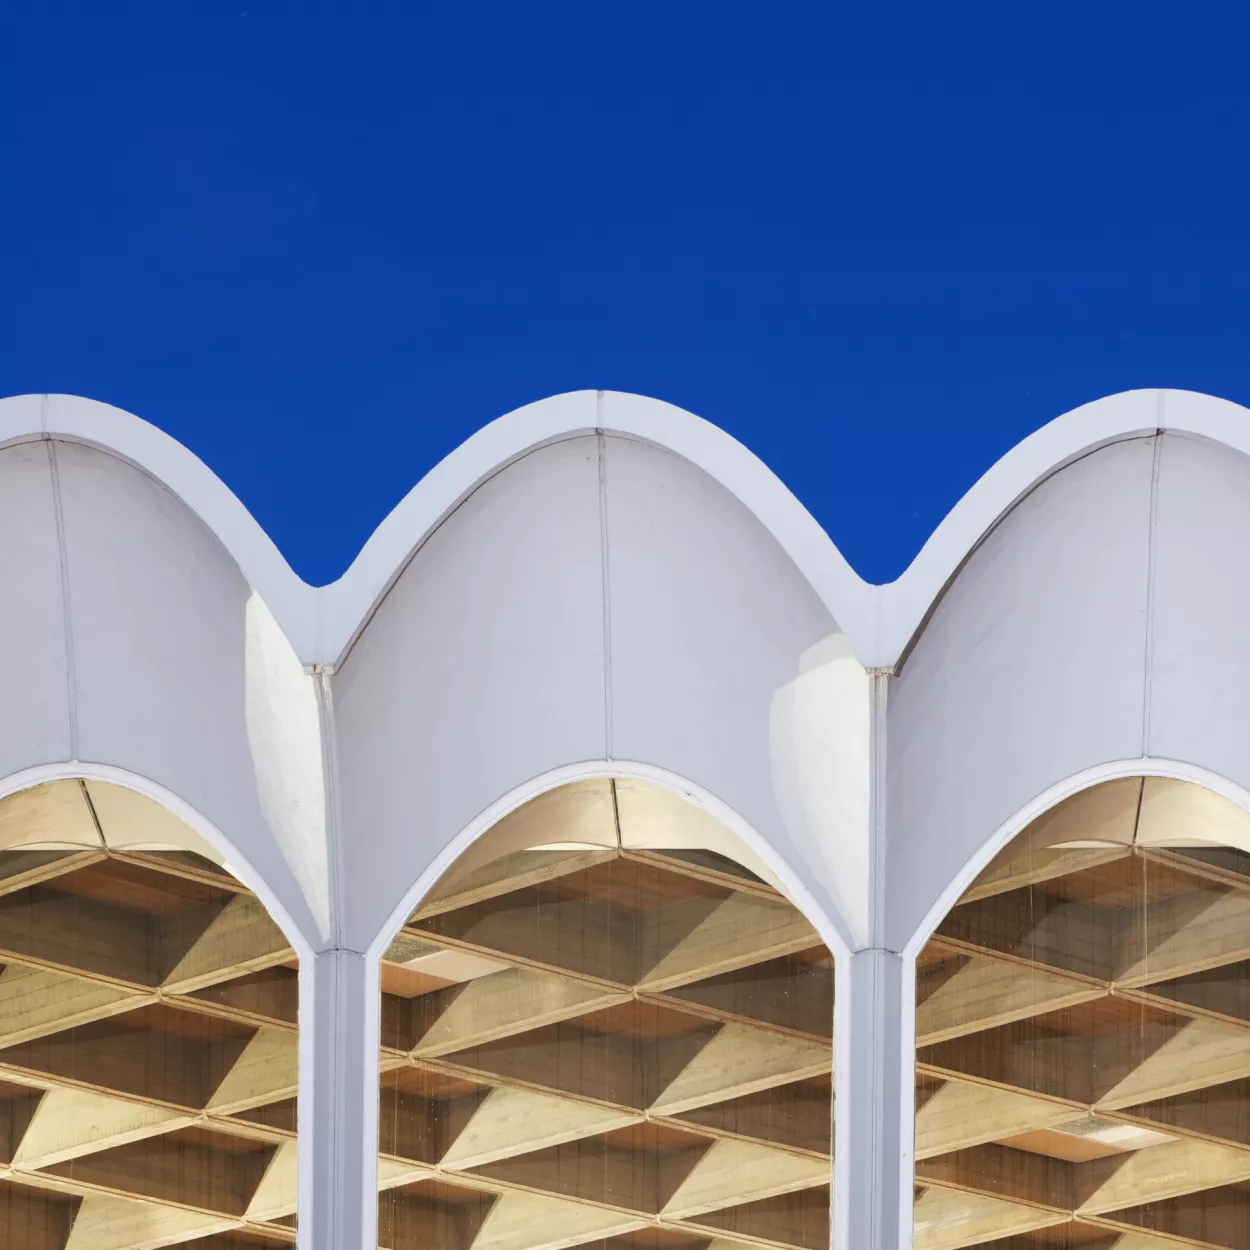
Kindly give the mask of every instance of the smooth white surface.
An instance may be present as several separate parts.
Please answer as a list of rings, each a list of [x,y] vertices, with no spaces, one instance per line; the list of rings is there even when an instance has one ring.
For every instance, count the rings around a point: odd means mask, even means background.
[[[301,1245],[353,1250],[371,1237],[376,1116],[376,957],[392,930],[452,859],[501,814],[563,778],[634,775],[686,792],[759,854],[817,926],[839,960],[837,1226],[842,1247],[908,1245],[914,952],[982,864],[1025,822],[1084,783],[1141,773],[1183,777],[1250,808],[1250,650],[1242,641],[1250,596],[1244,563],[1250,508],[1250,414],[1232,403],[1182,391],[1137,391],[1097,401],[1056,420],[1011,451],[966,494],[897,583],[873,588],[858,579],[811,517],[756,458],[716,427],[655,399],[584,391],[534,403],[487,426],[416,484],[336,585],[315,590],[299,580],[236,498],[191,453],[150,425],[108,406],[61,395],[0,400],[0,636],[8,661],[0,681],[0,769],[15,787],[61,776],[95,776],[150,793],[211,840],[287,929],[306,964],[302,1026]],[[898,1134],[866,1123],[899,1105]],[[870,683],[889,710],[870,723]]]
[[[506,816],[536,797],[571,782],[608,777],[628,778],[668,789],[703,809],[753,852],[777,879],[782,890],[804,914],[837,959],[850,955],[839,930],[811,892],[809,884],[758,832],[716,796],[674,773],[637,761],[599,759],[566,766],[534,778],[506,794],[482,812],[436,855],[391,913],[367,952],[371,962],[379,959],[403,923],[438,880],[475,841]]]
[[[197,457],[157,428],[115,407],[79,397],[31,395],[0,399],[0,446],[55,436],[108,449],[160,480],[209,526],[265,600],[304,664],[334,664],[422,540],[482,482],[536,446],[602,428],[674,451],[715,478],[761,521],[826,605],[866,667],[889,667],[896,661],[967,554],[1034,485],[1093,448],[1160,428],[1190,433],[1250,455],[1250,422],[1241,406],[1210,396],[1179,390],[1139,390],[1100,398],[1054,420],[1005,454],[958,502],[898,581],[882,587],[869,586],[853,572],[812,517],[756,457],[717,427],[663,401],[615,392],[574,391],[532,403],[490,423],[431,470],[380,525],[344,576],[331,586],[315,589],[300,581],[237,498]]]
[[[902,1018],[908,999],[903,980],[915,977],[914,965],[896,953],[875,948],[858,951],[835,965],[838,1002],[851,1005],[845,1027],[838,1031],[835,1058],[835,1105],[836,1127],[834,1207],[834,1244],[872,1250],[891,1250],[911,1240],[912,1146],[914,1127],[907,1128],[914,1113],[914,1046],[904,1060],[899,1050],[907,1031]]]
[[[34,434],[57,437],[110,451],[144,470],[177,496],[211,531],[236,561],[246,581],[262,594],[300,655],[311,650],[315,630],[316,592],[294,574],[269,537],[229,488],[190,450],[153,425],[111,405],[75,396],[47,395],[0,400],[0,442],[29,438]]]
[[[7,658],[0,668],[0,776],[50,761],[68,758],[72,754],[69,715],[70,705],[62,596],[62,576],[51,466],[46,443],[30,443],[0,451],[0,583],[5,589],[0,613],[0,654]]]
[[[755,515],[773,536],[855,643],[857,653],[874,650],[875,612],[873,590],[854,573],[820,526],[767,467],[747,449],[717,427],[677,407],[647,397],[616,392],[581,391],[554,396],[516,410],[484,427],[427,474],[385,519],[339,582],[322,590],[318,648],[319,662],[334,664],[375,602],[423,539],[483,481],[530,450],[575,434],[596,431],[618,434],[671,451],[704,470]]]
[[[328,945],[337,932],[335,886],[339,875],[332,873],[324,763],[322,755],[322,725],[316,683],[322,679],[306,673],[264,600],[253,591],[249,594],[244,611],[244,706],[247,740],[261,813],[311,912],[319,948]]]
[[[1102,448],[1065,468],[1026,497],[975,551],[952,582],[891,685],[888,716],[889,743],[885,897],[888,905],[885,945],[899,951],[935,899],[993,828],[1054,782],[1098,762],[1141,754],[1146,650],[1146,616],[1155,440],[1140,438]]]
[[[1250,712],[1245,697],[1250,684],[1250,457],[1193,437],[1166,436],[1160,466],[1153,577],[1148,754],[1200,764],[1244,786],[1250,785]]]
[[[488,805],[518,785],[561,764],[605,756],[603,583],[600,564],[598,444],[593,435],[552,444],[515,462],[481,486],[428,540],[398,579],[333,678],[342,828],[343,941],[350,949],[366,950],[396,904],[443,846]]]
[[[610,598],[611,739],[608,754],[664,767],[713,793],[740,814],[804,879],[850,946],[867,937],[867,682],[827,609],[755,516],[713,479],[686,460],[638,442],[608,437],[605,441],[606,525]],[[829,868],[840,859],[848,868],[841,877]]]
[[[376,969],[359,953],[339,949],[319,952],[300,967],[300,1156],[298,1220],[301,1242],[323,1250],[376,1248],[377,1202],[376,1190],[379,1086],[378,1067],[380,989]]]
[[[164,487],[129,464],[94,448],[58,441],[52,444],[60,485],[71,618],[78,759],[116,766],[164,785],[246,845],[253,862],[280,895],[310,942],[324,941],[312,901],[296,885],[293,860],[264,816],[257,777],[271,787],[284,762],[272,753],[255,754],[248,730],[248,585],[226,551],[193,513]]]
[[[879,625],[876,643],[881,665],[893,665],[905,650],[943,590],[978,543],[1031,489],[1067,464],[1101,446],[1134,436],[1150,434],[1161,425],[1165,396],[1188,393],[1139,390],[1109,396],[1084,405],[1053,420],[1004,454],[965,494],[935,530],[899,579],[879,589]]]

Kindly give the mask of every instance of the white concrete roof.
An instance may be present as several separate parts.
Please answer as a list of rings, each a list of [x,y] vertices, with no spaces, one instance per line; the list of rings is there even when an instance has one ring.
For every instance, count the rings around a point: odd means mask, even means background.
[[[756,457],[715,426],[661,401],[610,392],[573,392],[526,406],[486,426],[431,471],[386,518],[339,582],[317,589],[301,581],[237,498],[196,456],[152,425],[108,405],[61,395],[0,400],[0,475],[5,481],[10,643],[27,657],[14,697],[29,713],[4,731],[7,773],[83,759],[132,773],[198,809],[265,879],[288,879],[278,893],[308,940],[370,943],[380,922],[378,891],[412,883],[486,812],[519,801],[559,770],[610,763],[669,774],[774,848],[847,944],[869,941],[871,851],[867,670],[898,670],[887,718],[893,808],[906,819],[925,768],[915,757],[921,717],[906,711],[927,667],[949,689],[950,645],[939,678],[929,656],[985,543],[1044,484],[1089,479],[1087,513],[1065,497],[998,559],[1018,571],[1037,541],[1082,518],[1031,576],[1055,604],[1089,608],[1139,547],[1163,552],[1191,520],[1184,502],[1131,519],[1126,492],[1148,490],[1159,468],[1113,468],[1158,431],[1199,440],[1222,467],[1250,451],[1250,423],[1237,405],[1190,392],[1141,390],[1099,400],[1058,418],[1005,455],[959,502],[898,581],[877,588],[858,578],[814,519]],[[1066,662],[1093,687],[1125,660],[1134,590],[1125,584],[1083,629]],[[381,845],[400,847],[419,798],[431,831],[397,876],[391,855],[366,854],[350,810],[327,817],[323,742],[330,705],[336,705],[334,799],[389,830]],[[913,835],[896,821],[881,841],[902,851]],[[993,592],[1019,608],[1029,599],[1015,581]],[[1086,576],[1073,583],[1081,559],[1113,541]],[[1114,753],[1141,754],[1140,735],[1126,734]],[[452,776],[473,741],[474,776]],[[1065,679],[1055,667],[1040,678],[1053,694]],[[219,782],[244,768],[248,786]],[[896,940],[921,920],[909,910]],[[1177,485],[1186,500],[1210,491]],[[376,725],[392,730],[379,752]],[[541,708],[541,731],[524,722]],[[1093,733],[1096,715],[1072,732]]]
[[[370,960],[448,864],[496,820],[559,783],[605,775],[666,784],[712,813],[803,908],[838,958],[838,1140],[878,1141],[839,1164],[835,1207],[843,1245],[885,1246],[910,1202],[908,962],[971,877],[1025,824],[1059,800],[1101,779],[1147,774],[1191,780],[1250,810],[1250,412],[1218,399],[1181,391],[1136,391],[1099,400],[1057,419],[1007,453],[959,502],[898,581],[878,588],[861,581],[806,510],[758,459],[722,431],[682,410],[638,396],[580,391],[532,404],[485,427],[416,484],[337,583],[320,589],[303,584],[236,497],[188,450],[141,419],[88,399],[33,395],[0,401],[0,647],[0,797],[61,777],[120,785],[158,800],[259,892],[309,967],[319,1012],[308,1035],[308,1096],[331,1101],[347,1128],[322,1138],[302,1227],[370,1228],[353,1182],[370,1129],[341,1065],[369,1080],[370,1038],[349,1022],[353,1002],[370,1011]]]

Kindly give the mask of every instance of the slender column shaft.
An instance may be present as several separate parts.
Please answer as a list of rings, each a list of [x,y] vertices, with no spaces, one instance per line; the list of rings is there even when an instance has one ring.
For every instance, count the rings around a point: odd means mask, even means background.
[[[301,1023],[301,1060],[305,1074],[301,1081],[299,1232],[299,1250],[367,1250],[376,1244],[376,1208],[377,1098],[376,1045],[377,987],[363,955],[342,949],[316,954],[310,971],[301,978],[301,992],[311,996],[311,1011],[306,1001]]]
[[[901,1125],[909,1120],[904,1100],[912,1096],[910,1086],[904,1087],[903,1019],[907,998],[903,981],[904,960],[897,953],[869,948],[841,961],[837,967],[838,997],[845,1010],[840,1016],[835,1060],[837,1121],[837,1171],[834,1209],[836,1250],[897,1250],[910,1244],[910,1228],[901,1227],[902,1183],[911,1176],[911,1143],[902,1143]]]

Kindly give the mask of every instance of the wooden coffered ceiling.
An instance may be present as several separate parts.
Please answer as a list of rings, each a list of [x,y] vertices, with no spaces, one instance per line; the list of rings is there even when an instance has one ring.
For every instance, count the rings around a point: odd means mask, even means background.
[[[812,927],[772,886],[715,852],[569,843],[567,821],[554,848],[516,850],[445,880],[402,930],[384,961],[379,1243],[387,1250],[432,1246],[458,1250],[541,1250],[594,1244],[618,1250],[736,1250],[750,1246],[824,1250],[829,1241],[833,971],[831,957]]]
[[[1188,813],[1178,784],[1129,781],[1110,795],[1092,793],[1049,822],[1045,837],[1030,830],[995,860],[943,922],[921,958],[918,976],[916,1243],[918,1250],[1084,1248],[1091,1250],[1243,1250],[1250,1245],[1250,854],[1209,842],[1201,817],[1214,798],[1196,790]],[[1141,836],[1153,802],[1156,813],[1169,804],[1171,832],[1158,826]]]
[[[383,1249],[538,1250],[601,1244],[605,1250],[824,1250],[829,1241],[833,962],[811,927],[773,886],[712,851],[557,838],[478,862],[442,882],[399,933],[383,964],[379,1244]],[[1120,799],[1140,814],[1124,826],[1037,831],[994,861],[940,927],[920,960],[918,992],[916,1231],[918,1249],[1241,1250],[1250,1245],[1250,854],[1206,842],[1199,820],[1172,846],[1160,827],[1140,837],[1147,794],[1121,786]],[[293,952],[258,901],[222,868],[164,834],[112,845],[96,814],[96,839],[1,838],[0,923],[0,1229],[31,1250],[138,1250],[176,1244],[214,1250],[294,1243],[297,972]]]
[[[193,850],[133,849],[182,837],[172,825],[156,836],[125,825],[113,850],[97,817],[74,781],[51,794],[25,795],[26,834],[10,809],[0,815],[6,842],[27,847],[0,852],[0,1220],[5,1244],[36,1250],[135,1250],[177,1244],[204,1250],[249,1250],[293,1244],[296,1189],[297,977],[295,954],[260,902],[222,868]]]

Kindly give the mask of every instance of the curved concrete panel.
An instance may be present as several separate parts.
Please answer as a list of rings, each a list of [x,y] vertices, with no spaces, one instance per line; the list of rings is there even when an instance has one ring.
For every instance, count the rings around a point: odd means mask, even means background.
[[[1191,436],[1168,435],[1162,440],[1155,525],[1147,753],[1207,767],[1243,786],[1250,785],[1250,650],[1245,639],[1250,616],[1250,456]]]
[[[226,617],[243,609],[255,658],[251,665],[252,694],[244,697],[244,737],[232,747],[237,761],[251,753],[248,738],[285,759],[282,782],[259,802],[272,826],[275,812],[291,827],[282,844],[305,848],[320,835],[319,799],[300,799],[295,788],[321,786],[321,751],[313,752],[313,683],[303,681],[296,665],[325,665],[353,637],[415,548],[484,483],[531,452],[585,430],[619,431],[629,439],[609,438],[613,447],[669,449],[690,473],[675,489],[692,492],[682,523],[693,537],[697,514],[709,521],[724,504],[743,533],[750,533],[771,549],[743,575],[739,591],[723,598],[721,622],[709,630],[687,597],[683,645],[697,649],[688,665],[672,657],[685,676],[697,682],[719,645],[721,665],[755,627],[764,639],[773,627],[759,616],[734,640],[726,613],[745,620],[752,603],[787,602],[784,629],[792,632],[776,651],[765,641],[758,659],[759,681],[773,686],[769,717],[771,789],[738,768],[724,767],[725,781],[714,784],[712,759],[729,759],[727,752],[710,752],[702,764],[693,737],[676,734],[677,721],[665,720],[650,745],[637,737],[646,709],[630,705],[638,683],[620,680],[633,646],[649,648],[647,614],[631,608],[622,621],[618,666],[610,689],[622,688],[604,742],[595,755],[608,754],[607,737],[619,731],[630,745],[611,748],[706,781],[717,793],[734,790],[732,801],[782,847],[795,852],[804,868],[820,862],[819,839],[791,836],[799,826],[827,826],[831,787],[812,796],[808,766],[795,771],[794,752],[778,751],[779,739],[798,736],[810,751],[825,754],[843,728],[818,710],[835,702],[824,688],[842,659],[891,666],[971,550],[997,532],[1018,502],[1097,448],[1107,449],[1157,425],[1227,448],[1250,450],[1250,424],[1238,406],[1188,392],[1140,391],[1098,401],[1056,420],[1004,457],[960,502],[898,583],[873,589],[858,580],[808,514],[749,452],[709,424],[658,401],[609,393],[580,392],[535,403],[493,423],[430,473],[384,523],[348,574],[336,585],[316,592],[297,579],[237,500],[195,457],[153,427],[106,405],[68,397],[22,397],[0,403],[0,437],[14,466],[29,457],[22,488],[15,485],[7,500],[22,518],[6,535],[12,560],[25,560],[30,567],[12,565],[27,607],[6,617],[14,650],[28,656],[27,672],[10,675],[12,705],[31,708],[14,740],[14,767],[72,754],[75,731],[89,744],[115,695],[93,669],[92,637],[82,639],[86,699],[81,728],[73,723],[64,666],[78,648],[62,659],[46,617],[56,617],[59,576],[48,569],[56,518],[55,503],[42,483],[34,444],[52,437],[75,475],[84,444],[107,448],[165,484],[220,542],[223,559],[207,561],[216,589],[198,588],[209,597],[220,595]],[[1194,600],[1192,581],[1214,557],[1211,553],[1236,523],[1212,512],[1224,493],[1233,508],[1237,487],[1213,487],[1196,510],[1181,508],[1170,451],[1160,460],[1160,614],[1151,682],[1152,749],[1203,764],[1237,754],[1230,735],[1209,731],[1206,743],[1196,727],[1183,742],[1172,708],[1207,683],[1181,674],[1196,672],[1187,656],[1219,654],[1221,644],[1211,637],[1191,647],[1182,636],[1193,624],[1166,617],[1173,605]],[[135,623],[136,652],[157,685],[183,661],[169,641],[185,624],[188,649],[214,648],[202,602],[198,610],[145,635],[146,622]],[[917,681],[913,656],[896,685],[892,754],[896,762],[909,750],[902,712]],[[682,577],[670,559],[677,551],[662,544],[639,554],[657,588]],[[201,707],[183,707],[164,730],[205,734],[213,696]],[[1209,526],[1216,534],[1201,560],[1172,559],[1169,514],[1180,508],[1178,551],[1198,544]],[[79,562],[68,583],[84,578],[78,597],[87,605],[106,585],[93,586],[93,562]],[[104,604],[99,637],[107,655],[110,629],[123,649],[129,631],[123,620],[108,620],[112,605]],[[702,699],[712,709],[728,687],[704,679],[702,694],[690,685],[680,699]],[[143,563],[144,522],[132,517],[130,534],[115,536],[122,547],[136,541],[136,566]],[[771,667],[778,654],[796,646],[804,640],[785,683]],[[329,901],[324,890],[306,919],[321,932],[327,932]],[[174,538],[162,557],[172,569],[188,567],[177,555],[182,538]],[[628,572],[629,540],[623,536],[615,582]],[[302,707],[295,721],[276,710],[292,698]],[[842,858],[844,876],[859,882],[863,871]],[[300,890],[316,893],[315,871],[308,871]],[[720,556],[704,551],[700,566],[711,570]],[[1236,596],[1228,579],[1210,593]],[[1219,609],[1235,619],[1239,605],[1232,601]],[[751,722],[759,733],[760,688]],[[63,718],[59,712],[58,680],[68,709]],[[788,585],[779,600],[773,583],[779,578]],[[1073,584],[1065,590],[1079,600],[1082,590]],[[212,660],[230,673],[224,654]],[[916,653],[934,649],[921,638]],[[118,751],[128,730],[119,725]],[[849,915],[845,898],[835,910]]]
[[[292,768],[257,731],[267,714],[255,705],[267,697],[271,660],[265,649],[289,647],[279,635],[265,634],[257,619],[266,615],[229,554],[193,513],[162,485],[112,454],[58,439],[45,444],[54,466],[63,521],[66,612],[72,680],[69,757],[119,768],[150,779],[176,793],[239,844],[313,944],[329,937],[328,895],[322,873],[296,879],[309,855],[324,864],[323,836],[291,841],[282,811],[264,804],[275,777]],[[320,752],[311,691],[304,706],[293,700],[273,713],[286,720],[312,717],[312,747]],[[299,803],[316,803],[316,795],[299,795]]]
[[[878,624],[874,636],[874,658],[863,657],[866,664],[890,666],[902,655],[948,583],[970,553],[1016,503],[1051,474],[1101,446],[1163,430],[1186,433],[1250,455],[1250,413],[1239,405],[1202,393],[1163,389],[1131,391],[1104,397],[1059,416],[1004,454],[965,494],[936,529],[912,563],[895,582],[878,588]]]
[[[538,447],[581,433],[604,432],[665,448],[702,469],[742,503],[773,536],[853,642],[858,654],[873,650],[874,624],[873,590],[856,575],[818,524],[765,464],[724,431],[680,408],[642,396],[612,392],[581,391],[554,396],[521,408],[485,426],[430,471],[383,521],[341,580],[322,591],[318,648],[321,662],[335,664],[372,608],[415,550],[460,503],[492,475]]]
[[[0,775],[7,775],[53,760],[68,759],[71,754],[70,705],[57,508],[47,443],[29,443],[0,451],[0,583],[6,588],[0,615],[0,646],[6,659],[0,671]]]
[[[610,613],[611,741],[608,754],[665,767],[699,784],[738,811],[808,883],[850,947],[868,937],[868,691],[866,674],[824,604],[759,520],[704,471],[669,452],[619,437],[605,439],[605,514]]]
[[[278,877],[295,870],[310,910],[303,921],[319,942],[336,929],[326,886],[315,871],[330,849],[311,850],[321,816],[310,818],[307,809],[321,807],[321,748],[310,761],[309,713],[315,681],[301,682],[285,652],[289,639],[295,660],[311,669],[330,666],[433,530],[497,471],[581,429],[616,429],[669,446],[697,464],[770,543],[770,558],[798,571],[795,582],[835,627],[821,626],[820,637],[838,636],[837,654],[812,653],[792,664],[769,730],[774,739],[795,733],[797,720],[809,722],[832,663],[859,673],[847,654],[851,634],[861,649],[871,650],[872,597],[809,515],[761,463],[722,431],[672,406],[640,397],[585,391],[540,402],[493,423],[430,474],[382,527],[341,582],[317,592],[300,582],[236,499],[193,455],[155,428],[110,406],[66,396],[28,396],[0,402],[0,443],[59,446],[76,489],[101,486],[92,455],[106,455],[118,476],[167,487],[151,534],[130,486],[116,488],[114,499],[70,503],[74,530],[102,546],[77,557],[66,583],[93,625],[61,662],[84,666],[67,707],[63,751],[28,733],[33,753],[22,764],[88,751],[101,754],[100,735],[108,725],[110,762],[137,770],[173,767],[181,739],[198,738],[237,764],[259,751],[281,756],[280,779],[263,781],[259,804],[269,822],[292,826],[278,838],[287,867],[273,866]],[[199,806],[213,769],[225,759],[191,765],[186,775],[160,778]],[[793,761],[777,765],[790,809],[829,801],[795,780]],[[146,684],[170,693],[171,701],[151,721],[153,742],[139,750]],[[206,664],[215,671],[218,686],[201,700],[187,698],[179,684],[189,671]],[[170,589],[171,616],[148,617],[139,606],[159,583]],[[119,689],[137,682],[140,696],[114,726],[108,719]],[[215,821],[247,825],[234,784]],[[212,560],[194,551],[201,523],[217,539]],[[251,657],[241,660],[232,638],[241,611]],[[277,710],[283,699],[301,704],[294,733],[277,728],[293,719]],[[98,503],[114,527],[93,536],[91,515]],[[112,600],[113,587],[120,588],[137,596],[127,608]],[[231,718],[244,732],[233,741],[221,728]],[[299,775],[309,794],[301,799],[291,787]],[[179,579],[191,567],[197,570],[194,588]],[[607,721],[595,757],[606,755]]]
[[[848,946],[867,940],[868,679],[821,601],[760,522],[707,473],[669,452],[619,437],[583,436],[544,446],[493,476],[450,515],[400,576],[334,676],[346,930],[354,950],[367,947],[402,896],[459,831],[498,799],[533,778],[578,762],[625,759],[683,776],[733,810],[803,879]]]
[[[262,595],[300,656],[312,649],[315,631],[315,592],[292,572],[276,546],[232,491],[189,449],[150,423],[111,405],[71,395],[33,395],[0,400],[0,443],[54,437],[107,450],[138,467],[164,485],[214,534],[238,565],[248,583]]]
[[[1050,477],[1019,503],[977,548],[949,586],[892,683],[889,704],[888,812],[885,892],[890,904],[885,944],[900,951],[947,883],[1005,820],[1058,780],[1101,762],[1142,754],[1152,490],[1157,439],[1139,438],[1103,447]]]
[[[659,401],[601,391],[556,396],[501,418],[460,447],[411,491],[336,585],[315,590],[299,580],[236,498],[190,453],[153,427],[109,406],[57,395],[0,400],[0,570],[8,590],[0,630],[10,661],[0,682],[0,774],[45,780],[85,775],[145,788],[195,825],[216,829],[308,945],[306,1096],[331,1109],[336,1131],[318,1138],[301,1234],[319,1248],[369,1240],[369,1100],[377,1100],[370,956],[410,892],[489,818],[564,775],[638,775],[689,790],[745,838],[847,952],[838,1026],[843,1127],[859,1144],[838,1171],[841,1240],[882,1250],[911,1194],[906,1125],[901,1140],[874,1128],[910,1104],[906,951],[993,839],[1079,781],[1139,773],[1196,779],[1241,804],[1250,786],[1244,535],[1250,519],[1250,412],[1187,391],[1138,391],[1098,401],[1059,418],[1011,451],[966,494],[897,583],[867,587],[786,488],[749,452],[714,426]]]
[[[561,765],[605,755],[604,601],[599,520],[599,449],[594,435],[546,445],[485,481],[427,540],[391,588],[333,679],[341,800],[344,940],[351,949],[365,951],[392,910],[438,852],[483,809],[522,782]]]

